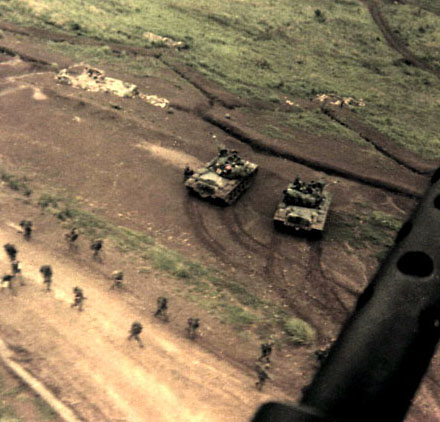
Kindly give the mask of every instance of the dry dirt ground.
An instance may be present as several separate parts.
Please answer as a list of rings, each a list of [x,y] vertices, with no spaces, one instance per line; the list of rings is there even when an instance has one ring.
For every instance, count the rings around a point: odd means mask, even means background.
[[[0,312],[0,333],[10,346],[24,351],[17,359],[87,421],[235,421],[248,420],[259,404],[268,399],[297,399],[316,369],[312,350],[334,338],[355,301],[378,265],[369,251],[355,250],[326,240],[314,242],[273,232],[271,219],[281,191],[297,173],[306,179],[327,178],[333,198],[332,211],[354,213],[360,203],[403,219],[411,210],[427,185],[427,174],[438,165],[392,148],[372,130],[367,137],[382,144],[380,149],[299,134],[295,144],[272,140],[257,133],[258,109],[254,121],[239,108],[245,106],[212,86],[202,78],[173,64],[165,68],[163,78],[135,78],[106,69],[108,75],[136,84],[142,92],[169,99],[173,113],[140,100],[84,91],[56,83],[54,62],[61,68],[72,64],[70,59],[48,52],[38,39],[5,30],[0,58],[0,158],[3,166],[13,173],[25,173],[36,185],[62,189],[66,194],[83,199],[90,209],[115,223],[153,234],[160,242],[194,259],[224,270],[268,300],[274,301],[315,326],[318,333],[318,343],[309,348],[287,348],[274,350],[273,379],[262,394],[255,391],[252,367],[260,345],[252,334],[240,337],[206,312],[178,297],[172,297],[172,322],[165,327],[151,317],[157,295],[173,293],[173,280],[156,272],[141,275],[125,257],[108,248],[102,264],[91,262],[86,243],[81,243],[78,255],[69,254],[62,240],[62,229],[54,219],[2,188],[0,241],[17,243],[27,284],[17,288],[17,296],[2,292]],[[186,195],[182,183],[182,167],[208,161],[217,151],[212,134],[228,147],[239,150],[241,155],[261,166],[255,183],[234,207],[220,208]],[[440,375],[437,356],[407,421],[438,421]],[[194,344],[182,336],[187,317],[196,314],[202,318],[202,335]],[[109,290],[108,274],[120,266],[127,270],[127,290],[119,294]],[[144,350],[126,341],[128,327],[136,318],[144,323]],[[47,262],[55,268],[54,292],[44,293],[37,268]],[[12,226],[23,218],[32,218],[36,225],[35,238],[27,244]],[[82,286],[88,299],[83,314],[69,307],[74,285]],[[348,110],[329,113],[348,123],[352,118]],[[327,237],[332,238],[332,221],[330,217]]]

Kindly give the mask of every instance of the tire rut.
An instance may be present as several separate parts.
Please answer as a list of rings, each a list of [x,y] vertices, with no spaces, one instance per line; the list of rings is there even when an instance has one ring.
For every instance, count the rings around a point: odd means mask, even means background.
[[[202,214],[197,204],[197,198],[192,198],[188,195],[185,208],[189,220],[195,224],[192,224],[195,235],[201,243],[210,252],[217,258],[226,265],[229,265],[237,268],[241,268],[249,272],[249,267],[242,263],[232,259],[230,255],[226,253],[227,249],[216,239],[210,234],[207,228]]]
[[[314,298],[316,303],[320,304],[324,311],[328,311],[331,310],[333,315],[337,318],[336,322],[340,324],[344,321],[350,311],[350,310],[340,298],[333,287],[335,283],[333,279],[324,273],[321,264],[322,248],[322,244],[311,241],[309,243],[309,262],[306,277],[308,295]],[[323,299],[318,299],[319,296]]]
[[[432,74],[438,78],[440,78],[440,71],[425,62],[414,54],[404,45],[403,41],[396,36],[391,29],[387,21],[383,15],[379,6],[376,0],[363,0],[367,7],[374,21],[380,30],[389,46],[403,56],[408,62],[417,67]]]

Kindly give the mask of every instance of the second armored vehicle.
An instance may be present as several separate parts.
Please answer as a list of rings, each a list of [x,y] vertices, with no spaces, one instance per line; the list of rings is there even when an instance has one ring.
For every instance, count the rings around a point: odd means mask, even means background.
[[[325,182],[313,182],[307,183],[297,177],[283,192],[283,197],[277,208],[274,217],[274,224],[276,228],[291,231],[318,236],[322,234],[326,220],[331,200],[330,194],[324,191],[325,186]]]
[[[205,199],[210,199],[225,205],[229,205],[235,202],[244,191],[251,185],[252,181],[258,170],[258,165],[254,163],[241,159],[238,155],[237,151],[232,151],[222,148],[217,156],[204,166],[194,171],[187,167],[184,172],[185,186],[189,192],[194,193]]]

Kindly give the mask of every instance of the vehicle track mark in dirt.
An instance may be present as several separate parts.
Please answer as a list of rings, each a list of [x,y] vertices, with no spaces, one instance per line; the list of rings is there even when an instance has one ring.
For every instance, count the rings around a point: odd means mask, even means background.
[[[236,243],[240,245],[246,250],[248,250],[259,256],[265,255],[265,251],[270,247],[268,245],[258,240],[253,237],[243,229],[242,225],[239,219],[238,213],[235,208],[229,208],[224,210],[223,216],[226,226],[231,237]]]
[[[250,233],[244,228],[239,216],[239,213],[235,209],[230,212],[232,213],[226,215],[232,216],[232,221],[229,217],[229,223],[228,227],[234,232],[234,236],[238,242],[243,244],[246,247],[260,255],[266,255],[268,250],[269,251],[273,252],[277,258],[281,258],[291,263],[295,263],[292,259],[286,255],[278,251],[272,249],[274,240],[275,237],[278,240],[278,233],[272,231],[271,242],[265,243],[258,239]]]
[[[376,0],[362,0],[366,5],[374,21],[379,28],[388,44],[390,47],[401,54],[407,62],[425,71],[429,72],[439,78],[440,78],[440,70],[434,68],[411,52],[404,44],[402,40],[394,34],[382,13],[379,5]]]
[[[191,197],[189,194],[185,203],[185,207],[188,217],[193,224],[194,233],[201,243],[217,258],[225,264],[231,266],[244,269],[244,270],[249,271],[249,267],[241,262],[235,260],[227,253],[227,249],[221,244],[219,239],[214,238],[210,233],[206,226],[203,215],[200,210],[197,198]]]
[[[350,311],[333,288],[334,280],[323,271],[321,264],[322,248],[322,243],[311,240],[309,243],[309,262],[306,277],[307,289],[308,295],[312,297],[318,303],[323,307],[323,310],[327,311],[332,310],[331,314],[335,317],[337,323],[342,323]]]
[[[392,139],[383,134],[378,132],[375,128],[367,126],[350,114],[345,120],[343,116],[347,116],[347,112],[329,108],[330,106],[323,104],[320,108],[322,112],[335,122],[346,128],[354,132],[367,142],[371,144],[376,150],[386,157],[394,161],[398,164],[419,175],[424,175],[429,174],[435,170],[439,165],[440,161],[435,161],[431,163],[414,156],[407,150],[398,147]],[[393,152],[389,150],[394,150]]]
[[[324,304],[320,302],[317,298],[307,292],[299,291],[300,287],[296,283],[286,279],[284,268],[280,264],[277,257],[279,257],[277,250],[279,242],[278,242],[275,231],[273,234],[270,245],[267,251],[264,269],[264,274],[268,281],[268,285],[276,291],[296,317],[308,322],[314,326],[319,327],[315,322],[310,309],[311,306],[310,301],[317,304],[320,309],[325,308]],[[303,301],[299,299],[305,295],[309,301]],[[321,335],[320,329],[316,328],[319,335]]]

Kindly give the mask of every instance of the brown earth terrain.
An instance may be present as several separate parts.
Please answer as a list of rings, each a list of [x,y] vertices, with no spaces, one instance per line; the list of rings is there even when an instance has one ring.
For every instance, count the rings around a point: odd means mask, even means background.
[[[167,99],[171,106],[162,110],[138,98],[123,98],[107,93],[82,90],[56,83],[57,71],[74,63],[70,59],[48,51],[42,41],[62,37],[40,30],[21,29],[3,22],[4,37],[0,40],[0,156],[2,166],[13,174],[25,174],[37,188],[51,187],[80,200],[88,209],[114,223],[151,234],[164,245],[181,252],[184,256],[220,269],[268,301],[272,301],[313,325],[319,334],[316,344],[308,347],[276,347],[273,358],[273,378],[261,393],[255,392],[253,366],[261,342],[253,331],[239,333],[177,293],[174,279],[157,271],[140,272],[140,263],[121,254],[110,244],[105,248],[104,263],[92,262],[86,241],[82,238],[78,254],[70,254],[63,242],[63,229],[54,217],[41,213],[34,198],[26,200],[2,186],[0,241],[17,244],[27,285],[16,287],[17,296],[1,291],[0,334],[10,347],[21,351],[16,358],[85,421],[187,421],[248,420],[259,404],[267,400],[297,400],[317,367],[312,351],[334,339],[358,297],[379,264],[370,251],[332,240],[337,236],[335,223],[338,214],[354,214],[362,205],[404,220],[428,185],[428,174],[439,165],[396,147],[390,140],[357,120],[349,110],[309,102],[306,107],[319,108],[369,141],[369,146],[297,132],[295,142],[273,139],[259,133],[259,110],[270,105],[249,103],[225,92],[190,69],[178,64],[172,54],[155,58],[150,51],[121,46],[111,46],[165,64],[162,78],[137,78],[105,68],[106,75],[136,84],[142,93]],[[208,162],[218,151],[212,135],[220,142],[261,167],[253,187],[232,207],[220,208],[187,195],[182,185],[182,168]],[[272,217],[282,189],[298,174],[306,180],[326,178],[333,200],[324,240],[316,242],[273,231]],[[440,413],[438,402],[440,379],[437,355],[407,418],[409,422],[438,420]],[[160,324],[151,317],[157,296],[164,294],[170,297],[170,325]],[[118,267],[126,270],[127,288],[122,292],[109,291],[108,274]],[[197,315],[202,319],[201,336],[194,343],[183,336],[187,317]],[[145,349],[126,341],[129,325],[137,319],[143,322]],[[55,269],[53,293],[43,292],[38,267],[49,262]],[[22,218],[32,218],[36,227],[33,241],[25,242],[14,227]],[[83,314],[69,307],[74,285],[81,285],[88,299]],[[1,269],[7,270],[6,256]]]

